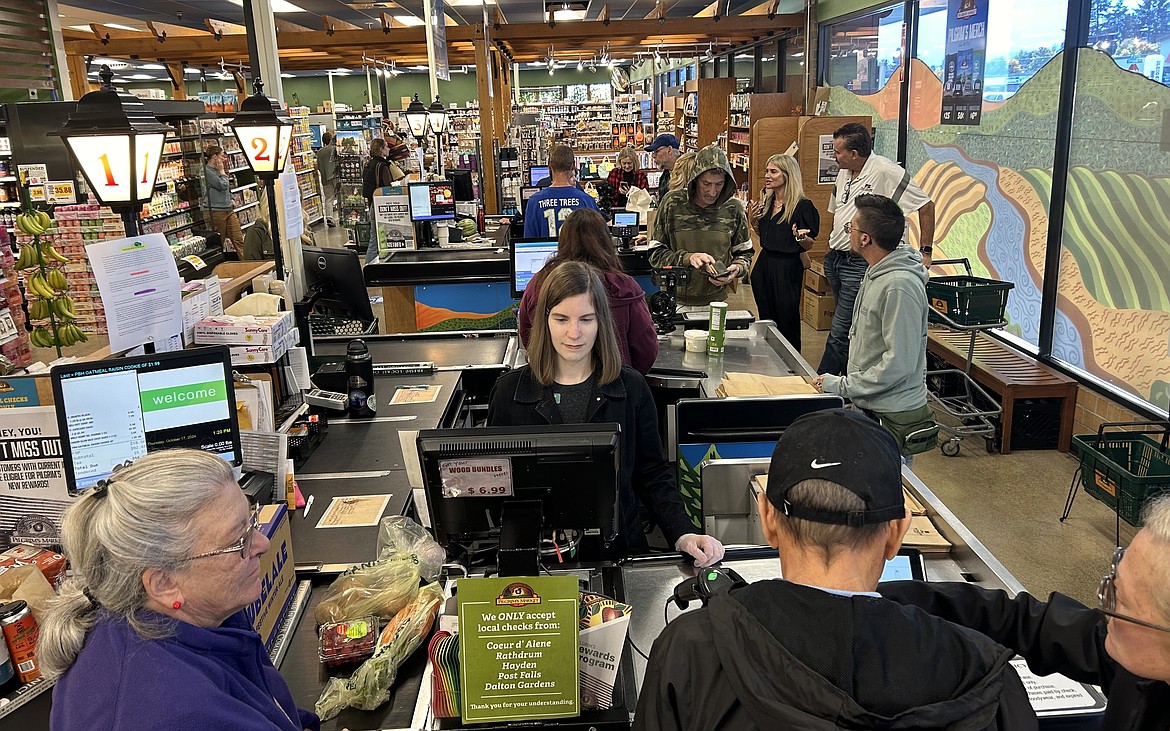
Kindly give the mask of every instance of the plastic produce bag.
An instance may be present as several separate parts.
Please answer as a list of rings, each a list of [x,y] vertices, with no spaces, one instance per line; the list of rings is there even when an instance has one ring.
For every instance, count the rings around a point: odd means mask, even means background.
[[[408,517],[402,516],[391,516],[383,519],[380,523],[377,546],[379,559],[397,556],[413,556],[418,559],[420,577],[425,581],[434,581],[438,576],[441,566],[446,559],[445,551],[431,536],[427,530]]]
[[[355,619],[365,616],[392,617],[415,597],[419,584],[419,565],[413,555],[404,555],[381,559],[352,567],[340,575],[328,589],[325,597],[315,609],[314,617],[317,624]]]
[[[413,600],[399,611],[382,631],[373,656],[362,664],[349,679],[331,678],[315,705],[315,712],[323,721],[331,718],[348,706],[364,710],[373,710],[390,699],[390,688],[396,680],[397,672],[403,661],[415,651],[429,633],[444,594],[438,583],[431,583],[418,590]]]

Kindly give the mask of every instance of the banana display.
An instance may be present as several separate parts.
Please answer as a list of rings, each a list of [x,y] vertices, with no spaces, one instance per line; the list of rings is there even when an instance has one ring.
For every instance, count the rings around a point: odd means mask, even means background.
[[[30,342],[37,347],[67,347],[89,339],[75,322],[77,315],[74,302],[68,293],[69,283],[61,268],[51,264],[64,264],[69,260],[54,248],[52,243],[38,238],[51,228],[53,221],[44,211],[28,211],[16,216],[16,226],[21,232],[33,237],[33,241],[22,246],[15,267],[25,271],[25,295],[32,295],[27,304],[30,320],[50,322],[35,325],[30,334]]]

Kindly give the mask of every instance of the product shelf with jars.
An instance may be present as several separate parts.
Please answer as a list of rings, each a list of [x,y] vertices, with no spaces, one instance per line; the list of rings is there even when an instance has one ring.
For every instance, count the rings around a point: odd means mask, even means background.
[[[758,189],[750,186],[750,179],[756,177],[751,169],[752,153],[752,129],[755,123],[761,120],[789,116],[792,112],[792,96],[788,93],[737,93],[729,96],[727,102],[725,141],[723,147],[728,156],[734,176],[741,191],[747,191],[746,196],[749,200],[758,195]],[[785,150],[765,150],[764,161],[771,155]]]
[[[726,133],[728,122],[728,97],[736,92],[736,80],[728,78],[694,79],[685,82],[681,119],[677,124],[681,129],[679,136],[683,152],[694,151],[716,142],[721,134]]]
[[[288,114],[294,123],[290,153],[300,191],[302,205],[309,225],[324,220],[322,188],[316,168],[316,160],[311,147],[311,133],[309,127],[310,107],[298,106],[288,108]]]
[[[449,149],[464,152],[476,152],[481,139],[480,112],[478,106],[469,106],[465,108],[454,107],[448,108],[448,129],[446,135],[446,141]]]
[[[348,246],[362,252],[368,248],[371,231],[368,204],[363,194],[363,171],[369,153],[365,112],[337,113],[337,141],[340,187],[340,224],[349,230]]]

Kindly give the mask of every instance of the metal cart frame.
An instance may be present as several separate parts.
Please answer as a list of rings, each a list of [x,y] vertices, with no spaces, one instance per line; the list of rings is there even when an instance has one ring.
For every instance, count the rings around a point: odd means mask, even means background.
[[[927,371],[928,399],[938,414],[945,415],[952,423],[937,420],[941,431],[951,436],[940,444],[940,451],[946,456],[955,456],[959,454],[961,440],[970,437],[984,437],[988,453],[994,452],[996,428],[990,419],[1002,415],[1002,407],[997,399],[971,377],[976,338],[979,331],[1003,327],[1007,324],[1005,320],[974,325],[960,324],[932,306],[932,314],[949,330],[969,333],[969,345],[964,369],[952,368]],[[932,376],[938,379],[956,375],[961,376],[962,392],[948,397],[929,389]],[[968,276],[972,276],[972,270],[968,258],[935,260],[931,265],[962,264]],[[976,404],[977,397],[995,405],[995,409],[983,409]]]

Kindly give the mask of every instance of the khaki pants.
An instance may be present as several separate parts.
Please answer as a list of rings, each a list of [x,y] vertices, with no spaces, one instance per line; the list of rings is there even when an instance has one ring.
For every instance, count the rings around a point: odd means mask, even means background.
[[[238,216],[234,210],[227,211],[211,210],[212,228],[223,238],[225,247],[229,240],[236,253],[241,259],[243,258],[244,236]]]

